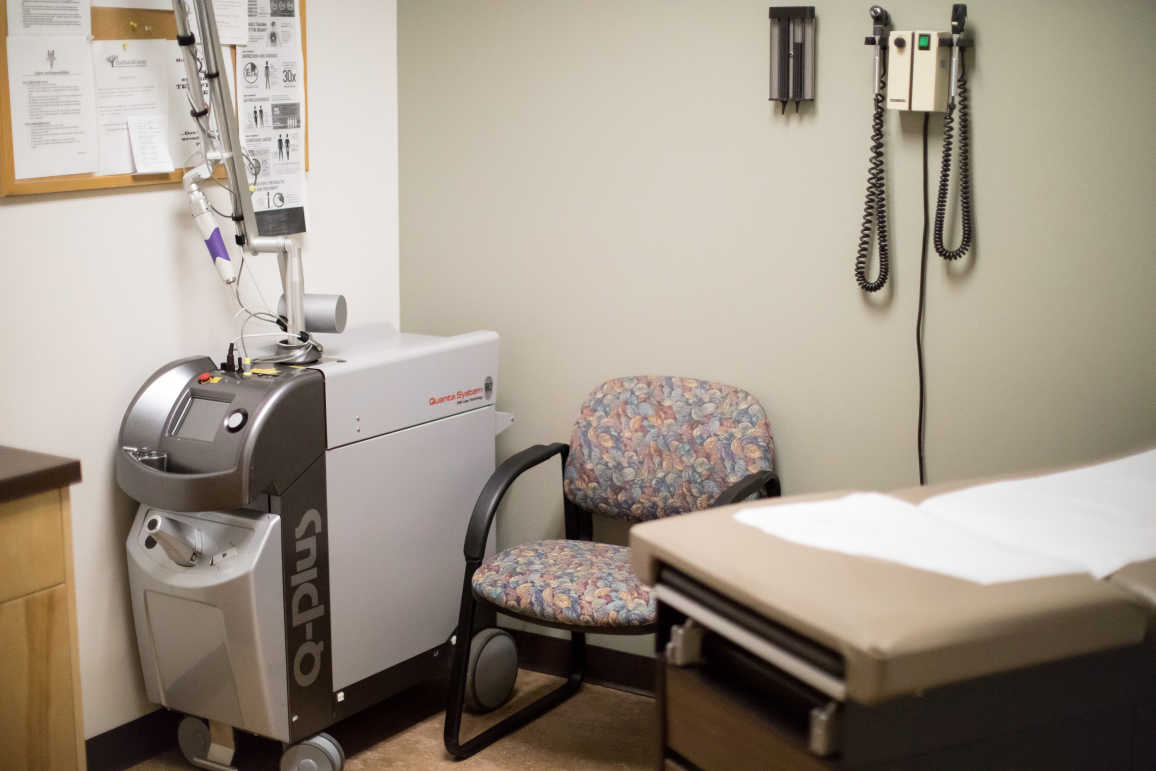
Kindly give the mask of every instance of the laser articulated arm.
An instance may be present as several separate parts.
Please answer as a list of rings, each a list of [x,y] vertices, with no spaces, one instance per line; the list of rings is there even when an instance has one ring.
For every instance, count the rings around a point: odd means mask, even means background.
[[[198,125],[204,151],[204,162],[185,173],[183,182],[192,214],[216,268],[226,284],[235,283],[237,276],[220,230],[200,184],[209,179],[218,165],[225,166],[233,208],[231,216],[236,229],[236,243],[249,254],[277,254],[285,300],[287,337],[278,343],[279,352],[273,359],[286,362],[309,363],[320,358],[322,347],[305,329],[303,273],[300,248],[295,239],[288,236],[260,237],[253,206],[248,164],[241,149],[239,128],[228,81],[220,72],[221,47],[212,3],[208,0],[172,0],[177,29],[177,41],[184,51],[191,114]],[[200,87],[201,73],[196,52],[198,37],[202,44],[205,78],[210,92],[207,104]],[[190,25],[190,8],[194,8],[197,25],[196,35]],[[209,130],[209,113],[215,116],[217,132]]]

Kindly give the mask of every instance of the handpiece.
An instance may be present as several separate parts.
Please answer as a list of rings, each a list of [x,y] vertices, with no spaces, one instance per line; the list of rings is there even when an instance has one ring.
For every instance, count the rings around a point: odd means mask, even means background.
[[[869,11],[873,26],[873,34],[865,39],[865,44],[874,46],[874,84],[872,128],[867,189],[854,269],[857,285],[866,292],[877,292],[885,286],[889,276],[889,249],[886,204],[884,143],[883,131],[885,111],[886,65],[884,54],[890,21],[889,12],[875,4]],[[874,281],[867,277],[867,268],[873,240],[878,243],[878,273]]]
[[[963,37],[966,20],[966,4],[954,4],[952,11],[951,23],[952,43],[951,79],[948,103],[944,116],[943,151],[933,233],[933,245],[937,253],[946,260],[956,260],[966,255],[971,247],[974,232],[971,199],[971,190],[968,92],[963,52],[966,43]],[[955,139],[955,116],[957,109],[959,113],[958,135],[959,149],[959,197],[961,236],[959,245],[953,249],[945,245],[945,230],[950,182],[953,146]]]

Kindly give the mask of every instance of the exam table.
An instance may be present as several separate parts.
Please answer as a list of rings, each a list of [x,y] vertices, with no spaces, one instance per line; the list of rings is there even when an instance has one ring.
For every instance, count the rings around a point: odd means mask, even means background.
[[[634,568],[658,597],[657,660],[662,762],[667,768],[890,769],[1156,769],[1156,560],[1135,561],[1100,581],[1084,572],[984,585],[888,561],[805,546],[766,534],[734,519],[740,509],[836,499],[843,492],[740,504],[635,526],[630,534]],[[911,503],[967,485],[956,484],[891,493]]]

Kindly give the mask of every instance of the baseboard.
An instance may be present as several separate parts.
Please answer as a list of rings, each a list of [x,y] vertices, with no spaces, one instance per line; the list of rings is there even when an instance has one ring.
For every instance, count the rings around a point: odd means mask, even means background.
[[[165,752],[176,746],[177,726],[182,716],[178,713],[163,709],[159,709],[87,740],[86,744],[87,771],[121,771]]]
[[[656,666],[654,658],[601,647],[588,645],[585,682],[654,697],[655,692]],[[570,651],[570,644],[568,640],[515,629],[507,629],[515,638],[518,650],[519,666],[524,669],[556,675],[564,675],[568,671]]]

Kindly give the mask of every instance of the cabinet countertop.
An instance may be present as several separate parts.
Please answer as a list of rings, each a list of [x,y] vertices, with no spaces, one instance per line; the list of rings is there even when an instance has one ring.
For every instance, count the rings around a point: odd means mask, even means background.
[[[81,468],[78,460],[4,446],[0,444],[0,503],[69,485],[81,481]]]

